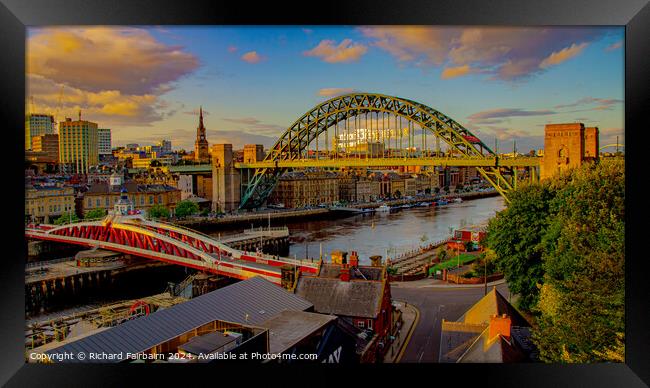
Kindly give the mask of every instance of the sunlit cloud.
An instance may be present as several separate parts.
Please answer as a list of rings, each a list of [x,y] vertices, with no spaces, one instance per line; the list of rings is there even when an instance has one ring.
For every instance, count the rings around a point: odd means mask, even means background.
[[[567,47],[557,52],[552,53],[540,63],[540,68],[546,68],[552,66],[557,65],[570,59],[578,55],[587,47],[588,43],[582,43],[577,45],[573,44],[569,47]]]
[[[501,122],[505,119],[512,117],[539,116],[556,114],[557,112],[549,110],[530,110],[515,108],[499,108],[478,112],[468,116],[469,122],[475,124],[495,124]]]
[[[351,93],[355,91],[355,89],[351,88],[323,88],[318,91],[318,95],[320,96],[327,97],[331,97],[346,94]]]
[[[36,34],[28,40],[27,73],[40,75],[59,83],[94,92],[105,90],[118,90],[125,94],[141,95],[151,93],[157,94],[160,88],[164,87],[197,69],[199,65],[198,57],[183,51],[182,46],[168,46],[156,40],[148,31],[135,28],[100,27],[78,28],[51,28],[35,29]]]
[[[251,51],[242,55],[241,59],[246,62],[253,64],[259,63],[260,62],[265,59],[264,57],[260,55],[255,51]]]
[[[95,27],[83,28],[69,28],[50,27],[34,29],[27,43],[27,98],[34,101],[34,110],[59,115],[56,119],[73,116],[81,109],[85,119],[98,122],[101,126],[126,125],[149,126],[175,113],[179,104],[170,104],[160,97],[175,88],[175,82],[196,70],[201,65],[197,57],[184,51],[181,46],[170,46],[156,40],[148,31],[136,28]]]
[[[618,41],[607,46],[604,50],[607,51],[607,52],[616,50],[622,47],[623,43],[623,41]]]
[[[461,66],[455,67],[450,67],[444,68],[441,74],[441,79],[450,79],[459,77],[476,72],[477,71],[473,69],[468,65]]]
[[[328,63],[340,63],[353,62],[359,60],[367,51],[367,47],[361,44],[354,44],[351,39],[343,39],[337,46],[335,41],[331,40],[322,40],[317,46],[310,50],[303,52],[303,55],[319,57],[324,61]]]
[[[238,48],[235,46],[229,46],[227,50],[229,51],[227,52],[234,53],[238,51]]]
[[[592,107],[585,110],[611,110],[614,106],[623,102],[623,100],[617,99],[608,99],[589,97],[584,97],[572,103],[557,105],[553,108],[558,109],[573,107],[593,105]],[[586,111],[584,110],[578,110],[581,111]]]
[[[490,75],[487,79],[513,81],[522,80],[544,71],[546,67],[558,64],[580,54],[588,42],[600,38],[604,33],[603,29],[587,28],[564,28],[560,27],[548,28],[495,27],[483,28],[411,26],[389,26],[385,27],[363,27],[358,30],[370,40],[370,45],[386,51],[396,58],[400,63],[424,67],[435,67],[444,66],[458,71],[449,70],[446,74],[460,76],[473,73],[469,71],[459,72],[465,66]],[[544,62],[544,67],[539,66]]]

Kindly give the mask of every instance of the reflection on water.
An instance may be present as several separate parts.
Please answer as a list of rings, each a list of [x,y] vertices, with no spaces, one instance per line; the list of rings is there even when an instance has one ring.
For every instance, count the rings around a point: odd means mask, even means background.
[[[322,220],[318,221],[287,223],[293,239],[301,242],[292,244],[290,248],[291,257],[303,258],[308,256],[318,260],[320,247],[322,243],[323,254],[329,256],[332,250],[357,251],[362,264],[369,264],[369,256],[374,255],[390,256],[447,238],[453,230],[460,227],[485,223],[505,206],[503,198],[499,196],[451,204],[440,207],[420,207],[396,210],[389,213],[376,213],[335,220]]]

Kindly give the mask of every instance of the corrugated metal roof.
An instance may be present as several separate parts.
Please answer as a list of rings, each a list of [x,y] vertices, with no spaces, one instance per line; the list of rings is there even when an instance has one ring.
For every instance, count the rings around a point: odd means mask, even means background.
[[[254,277],[219,289],[177,305],[156,312],[148,316],[130,321],[96,334],[45,352],[50,355],[71,352],[75,353],[84,352],[86,357],[83,361],[76,359],[62,361],[66,362],[119,362],[121,360],[100,360],[90,359],[89,354],[122,354],[125,358],[127,353],[136,354],[180,335],[206,323],[218,320],[244,324],[256,325],[285,310],[304,311],[312,307],[311,303],[300,297],[289,292],[261,277]]]

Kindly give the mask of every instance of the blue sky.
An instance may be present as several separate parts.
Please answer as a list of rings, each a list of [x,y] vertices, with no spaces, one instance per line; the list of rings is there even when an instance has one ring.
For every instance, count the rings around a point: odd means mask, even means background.
[[[624,28],[341,27],[187,27],[145,27],[65,27],[29,29],[27,49],[28,97],[32,97],[37,110],[53,113],[58,109],[58,116],[74,116],[80,108],[85,118],[113,130],[114,146],[134,142],[149,145],[162,138],[171,138],[174,147],[192,148],[198,119],[196,112],[201,104],[207,113],[204,119],[210,142],[231,142],[237,147],[250,142],[272,145],[290,124],[309,109],[332,96],[350,90],[388,94],[415,100],[437,109],[469,128],[491,147],[497,137],[501,149],[509,149],[515,140],[519,151],[542,148],[543,124],[580,121],[601,129],[601,144],[612,143],[617,134],[624,142]]]

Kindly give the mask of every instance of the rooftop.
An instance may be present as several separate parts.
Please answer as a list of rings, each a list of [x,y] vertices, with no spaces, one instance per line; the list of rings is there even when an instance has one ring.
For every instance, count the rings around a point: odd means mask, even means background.
[[[290,349],[302,340],[337,319],[337,316],[313,313],[301,311],[292,311],[286,310],[258,325],[260,326],[269,329],[269,353],[280,353]]]
[[[295,293],[299,296],[313,303],[315,311],[320,313],[367,318],[375,318],[379,313],[384,283],[381,281],[371,281],[359,280],[341,281],[337,278],[317,277],[304,276],[299,278]]]
[[[285,310],[304,311],[314,306],[309,302],[260,277],[253,277],[165,309],[156,311],[148,316],[129,321],[102,332],[81,339],[48,351],[47,354],[73,352],[117,354],[122,353],[139,353],[184,334],[202,325],[216,321],[224,321],[241,324],[256,325]],[[105,360],[94,360],[86,359],[85,362],[108,362]],[[80,362],[75,359],[64,362]]]

